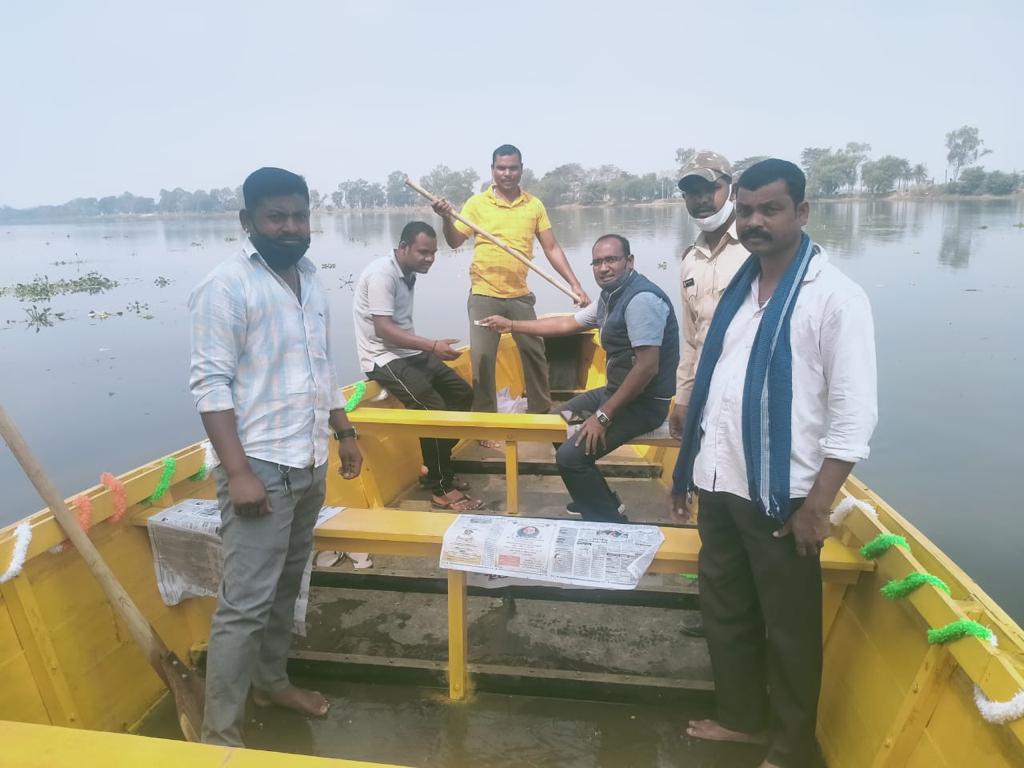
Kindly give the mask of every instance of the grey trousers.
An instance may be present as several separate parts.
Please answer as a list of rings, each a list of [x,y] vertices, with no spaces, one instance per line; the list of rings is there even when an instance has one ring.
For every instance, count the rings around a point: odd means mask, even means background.
[[[312,548],[315,522],[324,500],[327,465],[306,469],[288,468],[250,457],[250,466],[266,487],[272,513],[264,517],[246,518],[237,516],[230,501],[226,476],[222,469],[216,469],[217,490],[221,513],[221,534],[224,557],[224,572],[207,652],[206,697],[202,742],[232,746],[242,746],[241,730],[247,696],[251,686],[271,692],[289,686],[286,665],[291,638],[295,602],[299,592],[302,574]]]
[[[473,412],[493,412],[497,411],[495,368],[500,334],[475,324],[475,321],[494,315],[499,315],[515,321],[536,319],[534,293],[521,297],[508,299],[472,294],[468,298],[468,312],[471,323],[470,328],[471,360],[473,372]],[[543,339],[525,334],[513,333],[513,338],[518,348],[522,365],[529,413],[547,413],[551,405],[547,363]]]

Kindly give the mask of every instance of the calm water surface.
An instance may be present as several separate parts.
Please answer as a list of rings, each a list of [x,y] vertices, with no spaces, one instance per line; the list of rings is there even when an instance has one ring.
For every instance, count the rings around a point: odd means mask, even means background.
[[[1020,500],[1013,479],[1023,460],[1024,411],[1017,401],[1024,382],[1024,227],[1024,203],[1019,200],[951,203],[887,202],[813,205],[809,229],[843,271],[861,284],[871,297],[877,327],[880,417],[870,457],[856,472],[957,561],[1019,621],[1024,619],[1024,592],[1019,589],[1022,543]],[[237,220],[224,219],[105,221],[0,228],[0,285],[7,286],[45,274],[54,279],[97,271],[121,283],[107,294],[57,296],[48,305],[70,319],[36,331],[25,323],[27,303],[0,296],[0,398],[65,494],[96,483],[101,471],[122,472],[203,437],[187,388],[188,327],[185,303],[190,289],[217,263],[239,249]],[[590,289],[589,247],[599,234],[619,231],[632,241],[638,268],[678,300],[678,255],[695,233],[682,207],[552,211],[555,230],[580,278]],[[352,281],[371,259],[389,252],[409,215],[360,214],[318,217],[310,257],[319,264],[332,308],[339,380],[350,381],[359,377],[351,323]],[[469,339],[465,309],[470,251],[442,251],[431,273],[418,281],[417,328],[423,335]],[[0,526],[20,518],[42,506],[9,453],[0,451]],[[541,311],[567,311],[563,296],[538,279],[531,279]],[[108,319],[90,319],[89,311],[113,313]]]

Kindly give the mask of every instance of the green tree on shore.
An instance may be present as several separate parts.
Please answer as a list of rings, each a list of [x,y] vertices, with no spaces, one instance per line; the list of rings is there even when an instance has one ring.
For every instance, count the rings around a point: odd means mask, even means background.
[[[876,160],[866,160],[861,167],[861,176],[864,187],[872,194],[884,194],[892,191],[902,180],[909,179],[911,172],[911,166],[907,160],[890,155],[886,155]]]
[[[979,158],[991,153],[990,149],[984,148],[984,142],[980,139],[979,128],[965,125],[946,134],[947,162],[953,168],[952,181],[958,181],[962,168],[976,163]]]

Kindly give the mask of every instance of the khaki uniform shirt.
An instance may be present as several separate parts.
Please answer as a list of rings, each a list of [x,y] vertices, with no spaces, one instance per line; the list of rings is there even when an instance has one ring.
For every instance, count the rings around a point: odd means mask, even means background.
[[[677,372],[676,405],[688,405],[699,358],[713,314],[726,287],[750,254],[738,240],[734,220],[713,253],[707,245],[705,233],[701,232],[693,245],[684,253],[680,270],[680,278],[682,298],[681,343],[680,363]]]

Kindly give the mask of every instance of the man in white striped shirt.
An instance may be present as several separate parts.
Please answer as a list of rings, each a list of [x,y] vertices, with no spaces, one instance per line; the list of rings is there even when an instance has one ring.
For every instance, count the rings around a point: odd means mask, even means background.
[[[220,465],[215,470],[221,514],[224,572],[208,650],[203,742],[240,747],[245,703],[251,687],[257,706],[283,706],[311,715],[326,715],[329,704],[320,693],[292,687],[285,670],[295,603],[305,565],[312,548],[314,523],[324,501],[330,431],[339,439],[340,472],[347,480],[358,476],[362,461],[337,383],[330,355],[328,306],[315,275],[315,267],[304,255],[310,244],[309,190],[303,177],[279,168],[261,168],[245,179],[240,220],[249,240],[242,252],[218,266],[191,294],[191,363],[190,388]]]

